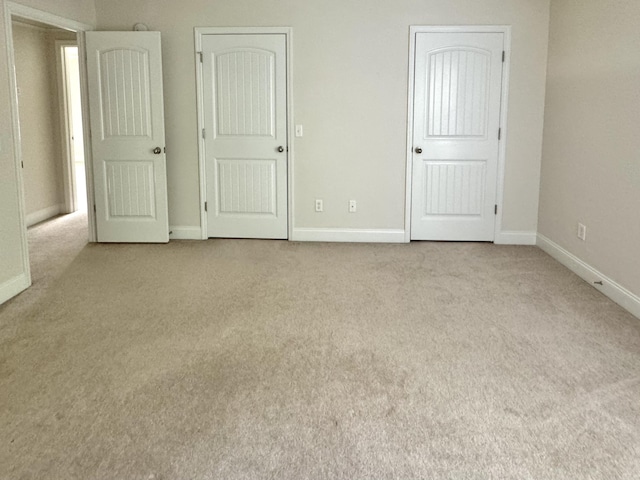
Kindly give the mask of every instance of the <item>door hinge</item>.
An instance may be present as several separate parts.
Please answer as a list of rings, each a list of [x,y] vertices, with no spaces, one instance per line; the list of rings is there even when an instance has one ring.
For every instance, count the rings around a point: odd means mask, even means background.
[[[203,63],[203,52],[197,52],[199,56],[200,63]]]
[[[506,51],[503,50],[502,55],[502,62],[504,63],[506,60]]]
[[[25,162],[21,161],[21,168],[24,169],[24,163]]]
[[[497,215],[498,211],[498,205],[496,204],[494,208],[494,214]]]
[[[206,200],[204,203],[204,208],[205,212],[208,212],[208,203]]]
[[[202,130],[202,138],[205,139],[206,139],[206,133],[204,127]]]
[[[97,213],[96,205],[94,203],[93,208],[94,213]]]
[[[501,128],[499,128],[498,135],[498,140],[501,140]]]

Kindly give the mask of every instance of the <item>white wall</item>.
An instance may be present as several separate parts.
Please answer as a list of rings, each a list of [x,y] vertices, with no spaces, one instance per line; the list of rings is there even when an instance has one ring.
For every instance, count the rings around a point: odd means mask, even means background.
[[[579,2],[564,0],[554,0],[552,4],[550,41],[539,228],[541,234],[636,295],[640,296],[640,54],[640,3],[636,0],[622,0],[615,2]],[[587,225],[587,239],[584,243],[576,237],[577,222]]]
[[[170,221],[172,225],[199,226],[197,138],[193,28],[199,26],[293,26],[294,122],[305,125],[305,137],[295,140],[295,227],[404,229],[408,49],[410,25],[469,24],[507,24],[513,26],[513,37],[510,109],[509,113],[505,199],[503,224],[505,230],[535,233],[537,226],[538,198],[549,15],[549,0],[455,0],[444,2],[437,0],[352,0],[319,0],[264,2],[257,0],[154,0],[96,0],[98,29],[129,30],[138,21],[163,34]],[[324,198],[324,213],[318,214],[313,211],[314,198]],[[358,214],[348,214],[347,208],[349,198],[358,200]]]
[[[9,82],[10,74],[5,53],[6,45],[5,41],[6,35],[4,14],[5,0],[0,0],[0,78],[0,111],[5,112],[0,117],[0,302],[23,285],[27,277],[24,262],[26,252],[22,252],[22,228],[18,205],[18,187],[15,164],[15,154],[12,129],[10,94],[11,95]],[[54,2],[47,0],[21,0],[20,3],[78,21],[90,24],[95,23],[95,6],[92,0],[58,0]]]
[[[28,225],[59,213],[64,202],[63,169],[63,160],[61,156],[58,99],[55,64],[54,43],[51,33],[44,29],[13,22],[13,35],[17,84],[19,88],[18,104],[19,108],[22,151],[25,210]]]

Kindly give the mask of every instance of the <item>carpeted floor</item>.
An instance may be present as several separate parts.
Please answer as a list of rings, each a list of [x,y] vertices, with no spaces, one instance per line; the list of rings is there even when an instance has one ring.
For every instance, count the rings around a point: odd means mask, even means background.
[[[85,245],[84,218],[76,214],[31,229],[34,287],[0,308],[0,479],[348,479],[568,479],[640,479],[640,322],[536,248],[457,243],[413,243],[409,245],[318,244],[244,240],[178,241],[165,245]]]

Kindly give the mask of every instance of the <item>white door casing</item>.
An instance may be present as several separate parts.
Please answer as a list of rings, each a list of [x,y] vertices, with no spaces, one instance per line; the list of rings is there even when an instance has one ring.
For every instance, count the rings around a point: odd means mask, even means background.
[[[15,189],[17,196],[17,210],[20,233],[20,241],[11,244],[11,253],[21,259],[22,268],[15,276],[0,284],[0,304],[16,295],[31,285],[31,275],[27,235],[22,164],[23,158],[22,154],[18,108],[18,97],[15,73],[15,58],[14,51],[12,21],[16,19],[30,20],[53,27],[64,29],[78,34],[78,45],[81,50],[84,45],[84,32],[92,30],[93,26],[79,22],[11,1],[3,1],[4,18],[3,22],[5,34],[5,54],[8,62],[10,99],[10,105],[11,139],[3,139],[2,148],[11,148],[6,145],[12,145],[12,152],[14,160],[14,175],[6,179],[9,186],[8,193]],[[87,112],[87,105],[84,99],[86,92],[86,80],[83,55],[79,60],[80,65],[81,87],[83,99],[83,113]],[[94,230],[93,211],[89,211],[88,216],[89,242],[95,240]],[[85,142],[88,142],[88,115],[82,115],[85,123]],[[87,176],[91,176],[92,172],[87,168]],[[9,116],[9,111],[4,113]]]
[[[99,242],[123,242],[166,243],[169,239],[162,71],[161,42],[160,32],[87,32],[86,37],[87,59],[96,211],[97,237]]]
[[[416,32],[414,39],[415,62],[412,145],[412,159],[411,240],[494,241],[497,198],[498,170],[504,40],[504,33],[472,33]]]
[[[287,42],[285,34],[208,34],[202,36],[202,59],[203,107],[207,216],[207,237],[286,239],[288,235],[287,194],[287,160],[288,156],[287,121]]]

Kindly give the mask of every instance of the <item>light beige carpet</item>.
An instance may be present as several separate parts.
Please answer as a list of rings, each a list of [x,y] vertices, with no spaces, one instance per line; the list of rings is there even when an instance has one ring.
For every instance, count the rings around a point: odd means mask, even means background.
[[[32,229],[34,287],[0,308],[0,479],[494,479],[640,479],[640,322],[534,247],[503,247],[486,244],[415,243],[402,245],[307,244],[278,241],[223,240],[200,242],[172,242],[168,245],[84,245],[83,217],[71,216]]]

